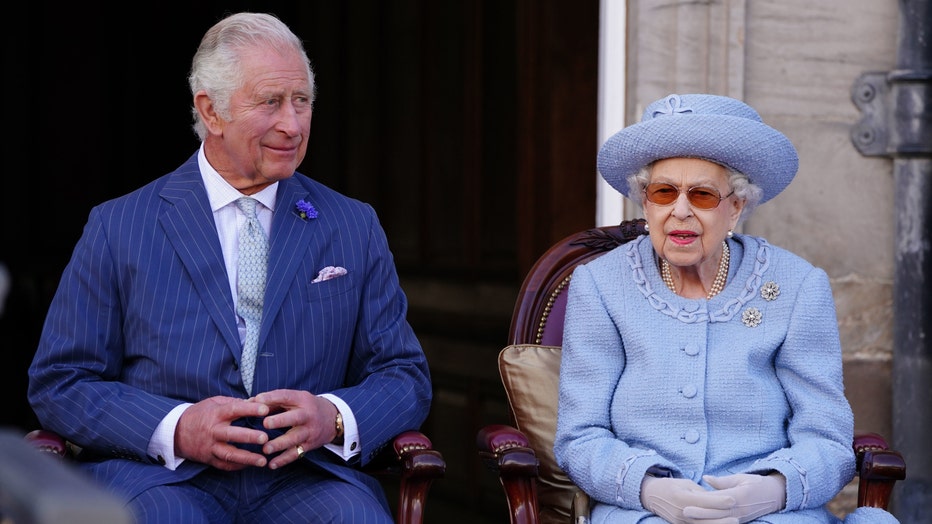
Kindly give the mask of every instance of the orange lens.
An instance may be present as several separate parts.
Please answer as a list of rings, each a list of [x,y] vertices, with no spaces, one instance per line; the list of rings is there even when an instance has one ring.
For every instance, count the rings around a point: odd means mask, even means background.
[[[687,199],[692,206],[699,209],[712,209],[718,206],[722,198],[720,194],[716,189],[707,187],[691,187],[686,191]],[[645,196],[650,202],[660,205],[669,205],[675,202],[681,192],[679,188],[671,184],[661,183],[653,183],[646,186],[645,191]]]
[[[679,189],[671,184],[659,183],[653,183],[646,186],[645,191],[646,198],[653,203],[661,205],[668,205],[673,203],[679,196]]]

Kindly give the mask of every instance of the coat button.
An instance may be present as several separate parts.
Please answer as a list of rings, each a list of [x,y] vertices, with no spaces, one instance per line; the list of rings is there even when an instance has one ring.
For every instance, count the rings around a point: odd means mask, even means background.
[[[695,397],[698,391],[696,386],[692,384],[687,384],[689,385],[684,386],[681,390],[682,395],[686,398],[691,398]]]
[[[695,430],[688,430],[683,437],[686,442],[690,444],[694,444],[698,442],[700,438],[699,432]]]
[[[686,354],[690,356],[695,356],[699,354],[699,346],[694,343],[689,343],[682,349]]]

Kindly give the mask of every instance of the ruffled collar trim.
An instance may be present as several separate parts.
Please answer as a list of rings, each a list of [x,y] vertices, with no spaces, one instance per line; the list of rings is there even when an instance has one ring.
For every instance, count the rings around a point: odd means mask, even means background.
[[[687,323],[710,322],[727,322],[736,316],[748,302],[758,295],[772,256],[772,249],[766,240],[737,234],[728,240],[732,255],[732,261],[740,260],[740,264],[730,272],[729,280],[722,292],[711,299],[690,299],[677,296],[664,285],[655,260],[655,253],[648,235],[626,244],[625,257],[637,288],[653,309],[668,316]]]

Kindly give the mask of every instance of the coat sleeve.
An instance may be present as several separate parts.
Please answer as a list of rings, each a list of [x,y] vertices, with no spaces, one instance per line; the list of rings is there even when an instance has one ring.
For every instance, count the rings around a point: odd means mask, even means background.
[[[626,366],[625,347],[617,327],[603,303],[606,299],[600,291],[589,269],[584,264],[575,270],[570,282],[560,371],[558,417],[554,449],[557,463],[578,486],[598,501],[629,509],[643,510],[639,496],[641,482],[647,469],[656,465],[674,470],[675,465],[652,450],[629,446],[625,441],[616,437],[610,417],[615,389]]]
[[[145,461],[151,460],[146,453],[150,437],[160,420],[180,402],[143,391],[119,381],[124,361],[124,311],[118,284],[119,274],[106,233],[104,215],[95,207],[67,265],[49,308],[37,351],[29,370],[29,399],[42,426],[60,433],[78,445],[105,453]]]
[[[789,446],[778,450],[757,462],[761,470],[777,470],[787,478],[787,511],[819,507],[831,500],[854,476],[854,456],[851,448],[853,436],[853,414],[844,393],[842,358],[835,307],[828,278],[823,270],[812,267],[799,287],[784,343],[776,355],[774,365],[791,410],[787,431]]]
[[[345,387],[332,392],[350,405],[356,420],[365,455],[361,457],[363,465],[371,460],[392,437],[405,430],[419,428],[426,418],[432,398],[431,382],[425,355],[407,319],[408,302],[400,284],[385,233],[371,207],[365,206],[369,213],[365,245],[365,272],[361,285],[358,320],[354,333]]]

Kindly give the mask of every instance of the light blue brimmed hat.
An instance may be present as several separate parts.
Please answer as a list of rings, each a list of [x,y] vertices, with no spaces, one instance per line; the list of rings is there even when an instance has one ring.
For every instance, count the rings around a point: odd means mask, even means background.
[[[606,181],[614,188],[627,197],[629,190],[627,179],[641,168],[657,160],[678,157],[700,158],[724,165],[747,175],[753,183],[763,189],[762,204],[774,197],[789,185],[798,170],[798,156],[795,148],[785,135],[764,123],[758,113],[745,103],[729,97],[705,94],[671,94],[650,104],[645,110],[640,122],[624,128],[606,141],[598,155],[598,169]]]

